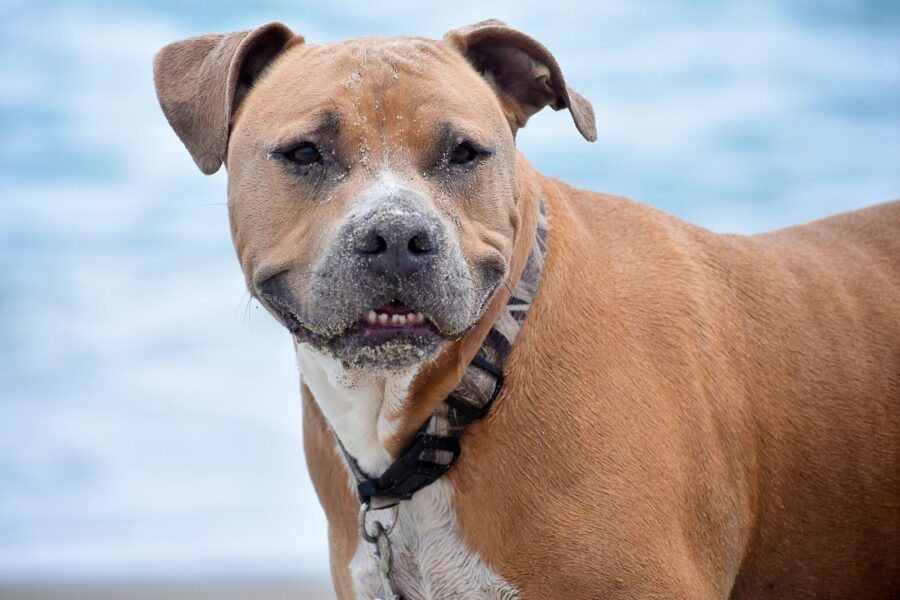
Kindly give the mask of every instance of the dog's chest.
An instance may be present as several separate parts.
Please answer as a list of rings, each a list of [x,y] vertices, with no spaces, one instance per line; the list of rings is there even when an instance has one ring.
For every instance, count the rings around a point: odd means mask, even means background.
[[[406,600],[469,599],[517,599],[519,595],[516,589],[486,565],[479,555],[469,550],[459,536],[456,516],[453,506],[453,487],[445,481],[440,480],[416,494],[412,500],[402,503],[397,514],[397,521],[390,536],[393,559],[392,579],[397,592]],[[383,591],[374,556],[374,546],[361,540],[350,565],[350,569],[357,598],[368,599],[383,597]]]
[[[454,488],[445,480],[439,480],[415,494],[412,500],[401,503],[390,536],[393,558],[392,581],[404,600],[471,599],[514,599],[519,597],[517,590],[489,567],[479,555],[468,548],[460,537],[453,499]],[[382,442],[391,433],[393,425],[384,418],[384,408],[399,407],[406,398],[406,390],[413,373],[381,380],[363,377],[344,371],[336,361],[297,345],[297,357],[304,381],[313,393],[320,408],[337,435],[362,467],[372,472],[383,471],[392,461]],[[357,599],[372,599],[384,596],[372,545],[361,540],[349,566]],[[348,488],[356,488],[348,468]],[[389,525],[389,511],[384,517]]]

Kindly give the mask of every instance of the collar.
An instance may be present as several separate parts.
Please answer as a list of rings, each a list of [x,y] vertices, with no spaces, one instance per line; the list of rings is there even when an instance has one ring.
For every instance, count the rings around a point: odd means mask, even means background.
[[[542,198],[539,202],[537,230],[524,270],[512,294],[458,384],[418,430],[412,442],[396,460],[377,478],[368,477],[335,435],[351,470],[358,483],[357,489],[361,503],[375,508],[391,506],[402,500],[409,500],[418,491],[436,481],[449,470],[461,452],[460,438],[470,424],[488,414],[504,383],[503,366],[510,353],[514,342],[527,316],[538,288],[545,259],[549,226],[544,202]]]

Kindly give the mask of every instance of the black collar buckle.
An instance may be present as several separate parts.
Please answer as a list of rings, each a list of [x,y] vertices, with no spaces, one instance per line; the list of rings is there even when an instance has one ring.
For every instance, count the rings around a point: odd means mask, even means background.
[[[393,498],[399,500],[410,500],[415,492],[431,484],[447,472],[460,454],[461,449],[458,438],[442,437],[426,434],[423,426],[417,433],[411,445],[377,478],[369,478],[359,483],[357,489],[362,502],[367,503],[373,497]],[[432,459],[439,453],[450,453],[449,460],[438,462]]]

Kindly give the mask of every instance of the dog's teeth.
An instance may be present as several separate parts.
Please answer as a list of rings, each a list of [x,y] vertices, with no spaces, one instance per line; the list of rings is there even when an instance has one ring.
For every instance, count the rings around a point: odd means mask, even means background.
[[[370,310],[365,316],[365,320],[370,324],[377,324],[384,325],[388,324],[399,325],[420,325],[425,322],[425,318],[423,314],[419,312],[411,312],[405,315],[399,314],[395,314],[391,315],[386,313]]]

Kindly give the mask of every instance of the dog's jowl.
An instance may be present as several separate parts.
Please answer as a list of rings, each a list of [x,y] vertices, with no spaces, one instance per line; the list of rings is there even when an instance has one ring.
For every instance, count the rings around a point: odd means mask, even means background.
[[[451,31],[442,39],[379,37],[316,45],[277,23],[244,32],[205,35],[170,44],[155,59],[155,79],[162,110],[204,174],[228,166],[228,209],[237,254],[251,293],[292,335],[303,386],[305,448],[312,480],[328,518],[333,581],[340,598],[900,598],[900,203],[890,203],[754,237],[717,235],[625,198],[579,190],[537,173],[515,147],[516,133],[542,108],[569,111],[576,131],[591,142],[596,136],[592,105],[568,85],[554,56],[540,42],[495,20]]]

